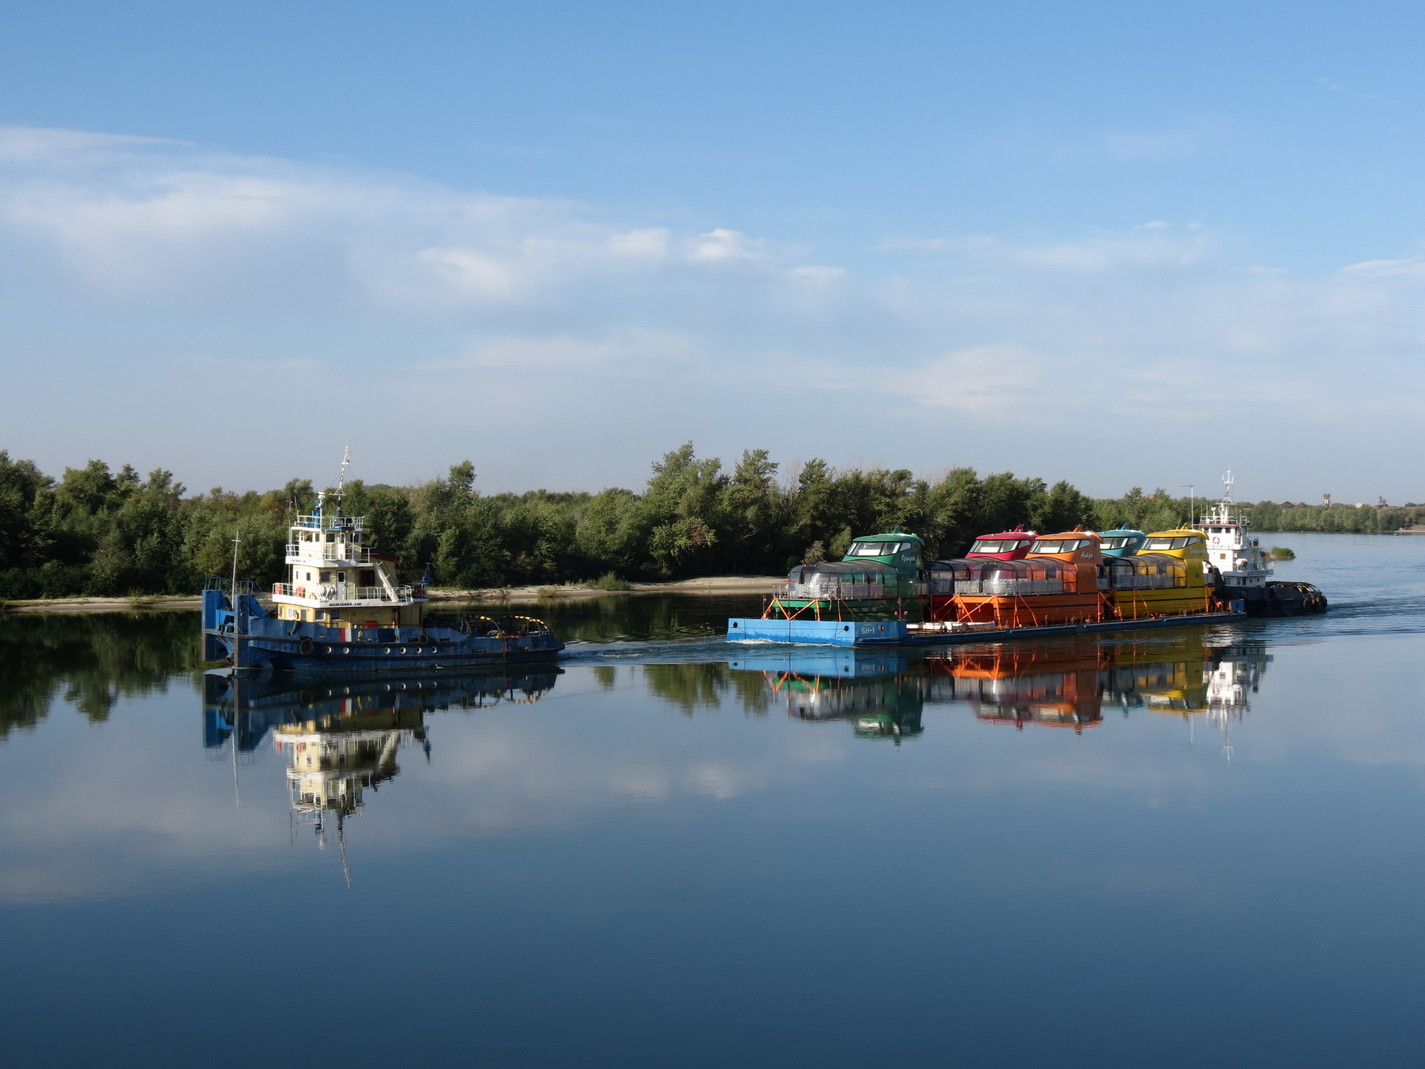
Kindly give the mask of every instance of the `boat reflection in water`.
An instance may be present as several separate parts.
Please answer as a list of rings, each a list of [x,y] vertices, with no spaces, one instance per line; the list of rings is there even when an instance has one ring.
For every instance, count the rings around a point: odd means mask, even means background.
[[[955,679],[955,699],[970,702],[980,720],[1023,727],[1028,724],[1070,728],[1078,732],[1101,724],[1105,710],[1127,714],[1135,708],[1192,719],[1204,716],[1219,727],[1246,714],[1248,693],[1255,690],[1270,658],[1261,642],[1214,644],[1210,636],[1185,632],[1167,641],[1091,641],[997,646],[956,651],[956,655],[933,662],[935,669]]]
[[[810,721],[850,720],[857,735],[902,738],[921,734],[926,704],[968,704],[978,720],[1023,728],[1028,725],[1067,728],[1079,733],[1102,724],[1106,710],[1126,716],[1135,709],[1206,720],[1227,734],[1232,720],[1242,718],[1270,658],[1261,642],[1230,642],[1186,629],[1179,635],[1139,640],[1106,640],[1093,636],[1044,643],[1009,643],[952,649],[932,658],[916,658],[903,652],[809,648],[793,651],[760,652],[729,662],[729,669],[761,672],[769,689],[782,701],[789,716]]]
[[[729,662],[729,669],[761,672],[769,688],[784,705],[789,717],[810,721],[850,721],[857,737],[901,739],[922,733],[922,711],[932,678],[909,662],[904,651],[809,647],[754,653]]]
[[[431,748],[426,712],[487,708],[503,702],[534,703],[550,690],[563,669],[547,664],[536,668],[400,679],[355,680],[344,682],[279,674],[256,678],[214,672],[204,677],[204,747],[214,750],[231,745],[235,763],[239,753],[251,753],[271,731],[276,749],[288,760],[286,777],[294,821],[310,823],[324,849],[329,821],[334,818],[348,884],[351,879],[345,856],[344,821],[362,810],[364,794],[398,775],[397,752],[418,745],[429,761]]]

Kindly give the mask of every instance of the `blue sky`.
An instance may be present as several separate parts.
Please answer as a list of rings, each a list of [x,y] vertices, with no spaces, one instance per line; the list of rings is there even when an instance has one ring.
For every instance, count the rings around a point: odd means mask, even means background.
[[[1420,8],[1407,4],[1199,3],[1177,11],[1136,4],[820,4],[58,3],[9,12],[0,55],[0,447],[57,475],[90,459],[171,469],[190,490],[268,488],[295,476],[329,482],[348,443],[356,478],[419,482],[468,457],[484,490],[642,488],[651,463],[686,440],[731,466],[746,448],[767,448],[786,472],[816,456],[837,467],[902,466],[933,480],[955,465],[1069,481],[1091,495],[1115,496],[1134,486],[1212,492],[1230,467],[1239,500],[1425,501],[1413,433],[1425,420],[1425,235]]]

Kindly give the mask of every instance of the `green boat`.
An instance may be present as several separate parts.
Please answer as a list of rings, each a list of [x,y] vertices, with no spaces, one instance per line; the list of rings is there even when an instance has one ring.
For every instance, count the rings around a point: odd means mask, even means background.
[[[856,538],[841,561],[801,565],[791,570],[788,581],[778,586],[763,617],[767,619],[870,621],[921,621],[928,607],[928,588],[924,568],[924,542],[918,535],[897,531]]]

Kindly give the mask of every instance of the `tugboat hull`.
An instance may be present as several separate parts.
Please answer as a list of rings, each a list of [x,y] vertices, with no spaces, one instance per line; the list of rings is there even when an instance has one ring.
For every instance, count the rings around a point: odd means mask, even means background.
[[[203,594],[204,657],[209,660],[225,659],[236,668],[351,675],[533,663],[553,661],[564,646],[550,630],[540,627],[491,627],[483,633],[453,627],[433,626],[385,628],[331,628],[312,623],[283,621],[268,614],[252,594],[237,595],[237,620],[224,590],[208,589]]]

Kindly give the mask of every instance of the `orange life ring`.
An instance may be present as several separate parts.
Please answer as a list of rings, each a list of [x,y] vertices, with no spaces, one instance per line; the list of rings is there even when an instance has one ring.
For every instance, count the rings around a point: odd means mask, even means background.
[[[294,592],[296,597],[303,598],[306,596],[304,587],[296,587]]]

